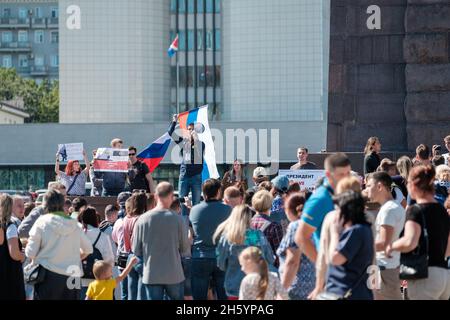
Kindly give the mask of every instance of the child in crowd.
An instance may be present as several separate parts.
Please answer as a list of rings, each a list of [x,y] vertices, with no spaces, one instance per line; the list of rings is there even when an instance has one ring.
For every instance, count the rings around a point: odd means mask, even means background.
[[[86,295],[86,300],[113,300],[114,290],[119,283],[126,277],[133,267],[138,261],[138,257],[132,257],[126,267],[123,271],[117,278],[113,278],[113,274],[112,265],[101,260],[95,262],[93,268],[93,272],[96,280],[90,283]]]
[[[243,271],[246,275],[241,283],[239,296],[239,300],[288,300],[288,294],[281,284],[281,282],[276,273],[272,272],[269,272],[267,263],[264,258],[261,250],[256,247],[249,247],[242,251],[239,257],[239,261]]]

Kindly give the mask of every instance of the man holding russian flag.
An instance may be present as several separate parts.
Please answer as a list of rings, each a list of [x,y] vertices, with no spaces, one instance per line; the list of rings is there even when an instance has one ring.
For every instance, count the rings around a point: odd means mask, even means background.
[[[180,168],[179,185],[179,196],[182,198],[188,195],[191,190],[192,194],[192,204],[195,205],[199,203],[201,198],[202,176],[204,160],[205,147],[205,143],[199,140],[198,134],[194,122],[188,122],[186,128],[182,128],[184,132],[183,137],[178,136],[174,131],[180,115],[175,114],[174,116],[168,132],[174,141],[181,146],[181,151],[182,160]],[[189,119],[183,119],[187,121]]]

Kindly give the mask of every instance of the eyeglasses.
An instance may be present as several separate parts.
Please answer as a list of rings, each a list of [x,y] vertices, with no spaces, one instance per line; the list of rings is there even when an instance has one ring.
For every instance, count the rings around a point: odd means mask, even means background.
[[[131,192],[134,194],[139,193],[147,193],[147,190],[139,189],[135,189]]]
[[[134,153],[131,154],[129,154],[130,157],[133,156],[137,155]]]

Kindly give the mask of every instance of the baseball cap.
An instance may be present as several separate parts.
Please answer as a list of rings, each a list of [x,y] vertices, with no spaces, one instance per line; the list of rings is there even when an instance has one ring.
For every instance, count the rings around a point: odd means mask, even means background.
[[[122,192],[118,195],[117,200],[117,201],[121,207],[122,206],[125,205],[126,200],[132,195],[130,192]]]
[[[271,180],[274,187],[280,191],[284,192],[288,192],[287,191],[289,187],[289,179],[286,177],[288,176],[278,176]]]
[[[257,167],[253,172],[253,177],[256,178],[266,176],[268,175],[265,168],[261,167]]]

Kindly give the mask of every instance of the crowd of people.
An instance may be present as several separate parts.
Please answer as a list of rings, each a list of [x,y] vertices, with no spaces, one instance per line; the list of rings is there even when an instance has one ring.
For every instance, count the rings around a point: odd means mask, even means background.
[[[363,175],[354,172],[349,157],[343,153],[330,154],[324,161],[325,177],[318,182],[313,192],[301,190],[300,185],[284,176],[271,178],[263,166],[255,168],[250,182],[245,175],[242,162],[237,160],[223,178],[201,181],[199,164],[186,160],[204,156],[196,147],[195,130],[191,127],[187,138],[174,136],[175,118],[169,131],[176,142],[188,145],[183,159],[178,196],[170,182],[161,182],[155,186],[147,166],[136,158],[137,148],[129,147],[129,173],[104,172],[101,177],[92,170],[85,153],[86,168],[82,169],[79,162],[69,162],[62,172],[57,159],[55,169],[59,181],[50,184],[42,205],[34,207],[23,204],[23,198],[0,194],[0,299],[71,300],[237,300],[308,299],[331,300],[390,300],[413,299],[448,300],[450,296],[450,180],[449,153],[441,155],[441,147],[420,145],[413,159],[403,156],[395,162],[390,159],[381,159],[381,141],[375,137],[369,138],[365,150]],[[96,195],[117,197],[117,203],[100,212],[84,198],[84,185],[89,175],[94,184]],[[309,149],[302,147],[297,150],[298,161],[291,170],[317,169],[317,165],[307,160]],[[115,138],[110,145],[114,148],[122,148],[123,141]],[[450,153],[450,135],[443,140]]]

